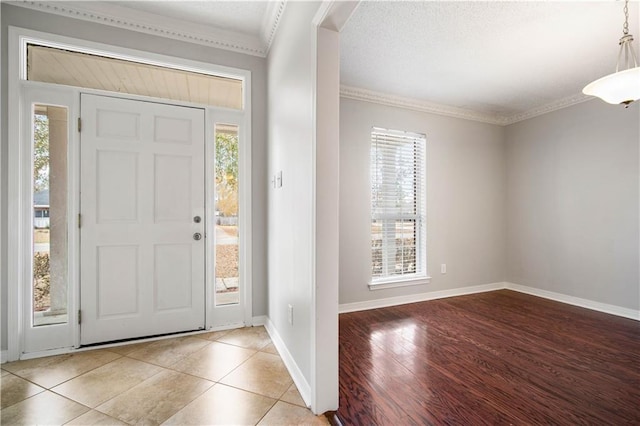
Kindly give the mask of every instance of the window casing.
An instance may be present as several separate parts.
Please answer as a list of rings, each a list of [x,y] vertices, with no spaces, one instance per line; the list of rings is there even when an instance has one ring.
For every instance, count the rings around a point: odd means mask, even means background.
[[[386,288],[391,284],[397,283],[401,285],[427,283],[426,257],[426,137],[420,134],[373,127],[371,134],[370,168],[371,186],[371,231],[372,277],[370,288]]]

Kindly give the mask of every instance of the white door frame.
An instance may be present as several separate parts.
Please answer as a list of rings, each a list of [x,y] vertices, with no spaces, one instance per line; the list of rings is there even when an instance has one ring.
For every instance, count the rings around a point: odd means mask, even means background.
[[[75,291],[79,269],[75,267],[79,259],[78,240],[79,236],[75,212],[78,208],[79,198],[78,184],[79,180],[78,171],[73,165],[77,163],[79,154],[77,131],[72,118],[77,116],[79,95],[68,88],[51,86],[43,87],[39,84],[24,85],[21,91],[21,110],[23,120],[21,124],[21,140],[30,142],[32,131],[31,116],[33,112],[31,107],[34,103],[67,107],[67,194],[67,273],[68,278],[67,303],[67,323],[37,327],[27,333],[23,333],[21,341],[22,349],[37,352],[42,348],[50,349],[68,347],[74,345],[74,329],[73,324],[77,322],[77,309],[74,309]],[[19,202],[22,215],[16,228],[21,230],[20,236],[23,250],[9,253],[31,255],[33,220],[30,197],[22,197]],[[22,143],[20,149],[25,162],[11,162],[14,167],[22,167],[20,195],[31,194],[31,160],[33,156],[32,146],[28,143]],[[23,304],[18,307],[24,309],[21,318],[24,330],[29,327],[31,319],[26,317],[32,312],[28,307],[31,303],[29,286],[25,285],[19,290],[23,298]],[[26,261],[22,258],[22,272],[24,277],[32,277],[31,261]]]
[[[243,109],[239,111],[127,94],[126,98],[144,100],[175,105],[202,107],[206,109],[207,145],[211,145],[213,138],[212,117],[217,113],[229,113],[239,116],[244,136],[240,138],[240,174],[240,201],[244,211],[239,220],[246,231],[240,242],[241,246],[240,259],[245,261],[243,266],[245,295],[244,324],[251,325],[252,319],[251,227],[251,71],[179,58],[51,34],[10,26],[8,44],[8,210],[7,261],[8,291],[7,330],[8,344],[6,361],[10,361],[67,352],[79,347],[79,327],[77,323],[77,313],[79,302],[78,262],[77,227],[71,227],[69,237],[75,246],[70,247],[69,256],[75,264],[69,271],[69,323],[72,328],[73,342],[70,346],[55,350],[24,354],[25,317],[23,288],[26,282],[31,280],[31,271],[26,271],[26,261],[31,251],[24,237],[31,223],[30,212],[25,212],[24,205],[30,200],[31,192],[25,182],[30,172],[30,153],[21,147],[21,127],[24,122],[23,109],[25,88],[37,87],[67,91],[79,99],[79,92],[123,96],[109,92],[26,81],[26,43],[33,43],[155,65],[208,74],[235,78],[243,80]],[[69,140],[70,158],[69,168],[71,185],[70,203],[68,214],[70,218],[76,218],[79,212],[77,201],[78,186],[77,177],[79,162],[77,141],[79,135],[74,131],[72,140]],[[69,125],[74,128],[79,112],[76,104],[69,112]],[[210,300],[215,284],[207,278],[206,297]],[[213,262],[207,262],[207,277],[213,276]],[[206,327],[210,328],[212,311],[206,310]],[[212,164],[207,157],[207,169]]]

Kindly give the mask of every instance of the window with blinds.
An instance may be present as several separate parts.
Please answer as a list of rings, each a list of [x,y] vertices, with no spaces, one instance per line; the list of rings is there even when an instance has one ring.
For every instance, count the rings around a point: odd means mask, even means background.
[[[426,277],[426,230],[425,221],[426,199],[425,180],[426,158],[426,140],[424,135],[373,127],[371,134],[371,154],[370,163],[371,185],[371,221],[372,285]]]

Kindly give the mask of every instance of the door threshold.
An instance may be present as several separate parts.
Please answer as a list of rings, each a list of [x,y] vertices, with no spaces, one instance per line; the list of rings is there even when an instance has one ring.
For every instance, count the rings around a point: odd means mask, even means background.
[[[121,346],[125,345],[157,340],[161,340],[175,337],[186,336],[203,333],[209,331],[204,329],[198,329],[194,330],[191,330],[160,334],[149,336],[136,337],[95,343],[80,346],[80,349],[89,348],[93,349],[98,348]]]
[[[239,323],[235,324],[229,324],[228,326],[205,329],[201,329],[188,331],[184,331],[137,338],[124,339],[115,341],[103,342],[87,345],[82,345],[78,348],[76,350],[108,349],[108,348],[140,343],[163,340],[178,337],[182,337],[191,336],[208,333],[216,331],[221,331],[235,329],[245,327],[244,323]]]
[[[20,354],[20,360],[25,360],[65,354],[76,353],[99,349],[105,349],[133,344],[156,341],[179,337],[191,336],[208,333],[216,331],[220,331],[236,329],[245,327],[245,323],[235,323],[219,327],[215,327],[208,329],[197,330],[178,332],[144,337],[97,343],[88,345],[83,345],[79,347],[73,347],[61,348]]]

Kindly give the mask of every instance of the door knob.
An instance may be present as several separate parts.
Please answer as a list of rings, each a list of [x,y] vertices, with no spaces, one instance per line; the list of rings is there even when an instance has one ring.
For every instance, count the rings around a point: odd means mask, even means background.
[[[201,233],[194,233],[193,235],[193,239],[197,241],[201,239],[202,237]]]

